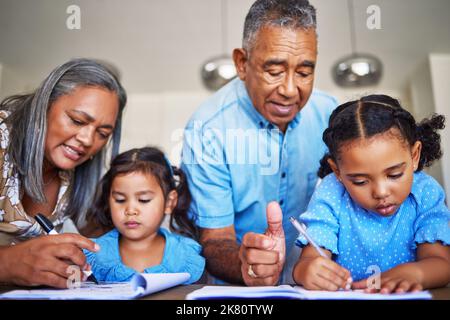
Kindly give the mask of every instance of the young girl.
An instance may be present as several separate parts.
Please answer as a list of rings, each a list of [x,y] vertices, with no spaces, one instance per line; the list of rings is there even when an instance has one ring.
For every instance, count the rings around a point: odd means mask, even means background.
[[[202,275],[205,264],[204,258],[200,255],[201,249],[200,244],[187,237],[197,238],[197,232],[192,222],[188,219],[187,212],[190,202],[190,197],[184,173],[180,170],[171,166],[162,152],[155,148],[132,149],[119,155],[113,160],[110,168],[100,182],[90,215],[103,227],[115,229],[95,240],[102,248],[98,253],[84,252],[96,278],[100,281],[128,281],[136,272],[159,273],[188,272],[191,276],[187,283],[196,282]],[[180,234],[172,233],[160,227],[165,215],[170,215],[170,229]]]
[[[336,290],[343,288],[365,289],[368,293],[379,290],[383,293],[415,291],[423,289],[444,286],[450,281],[450,231],[449,227],[450,213],[444,202],[444,191],[434,179],[421,171],[441,156],[440,137],[436,130],[444,128],[444,116],[436,115],[417,124],[411,114],[402,108],[397,100],[384,95],[372,95],[340,105],[332,114],[322,138],[330,151],[321,161],[319,175],[323,180],[313,195],[307,210],[301,217],[308,227],[308,232],[332,259],[322,258],[303,236],[297,239],[297,245],[305,246],[293,272],[294,281],[310,290]],[[381,271],[381,279],[375,277]]]

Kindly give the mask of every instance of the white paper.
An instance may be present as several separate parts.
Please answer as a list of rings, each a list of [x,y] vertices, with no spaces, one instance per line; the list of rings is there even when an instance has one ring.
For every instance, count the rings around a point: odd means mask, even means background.
[[[48,299],[69,300],[73,299],[94,300],[121,300],[134,299],[178,285],[185,283],[190,277],[190,273],[160,273],[158,274],[138,274],[134,275],[130,282],[112,283],[104,283],[96,284],[92,282],[83,282],[79,288],[67,289],[43,289],[15,290],[0,294],[0,299]]]
[[[427,291],[423,291],[414,293],[392,294],[375,294],[365,293],[361,290],[345,291],[317,291],[307,290],[298,286],[294,287],[287,285],[279,286],[253,287],[231,286],[206,286],[187,295],[187,300],[220,299],[228,299],[232,298],[243,299],[253,298],[254,299],[295,299],[318,300],[398,300],[421,299],[431,299],[431,294]]]

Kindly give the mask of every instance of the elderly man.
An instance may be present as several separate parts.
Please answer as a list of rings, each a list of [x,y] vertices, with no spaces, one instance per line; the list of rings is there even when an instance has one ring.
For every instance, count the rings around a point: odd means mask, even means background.
[[[328,118],[337,103],[332,97],[313,89],[313,83],[317,52],[316,20],[315,9],[307,1],[295,0],[257,0],[250,9],[245,20],[243,40],[243,48],[234,49],[233,57],[239,78],[232,81],[207,100],[191,118],[186,127],[181,164],[186,173],[193,199],[190,211],[200,229],[200,241],[203,246],[209,274],[223,281],[251,285],[272,285],[292,282],[292,266],[298,258],[298,251],[293,244],[298,234],[288,220],[287,216],[297,216],[305,210],[317,181],[319,162],[326,150],[322,140],[322,133],[327,126]]]

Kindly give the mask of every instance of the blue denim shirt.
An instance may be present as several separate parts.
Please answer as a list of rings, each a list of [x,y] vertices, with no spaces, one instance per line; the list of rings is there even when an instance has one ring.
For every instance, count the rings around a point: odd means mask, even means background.
[[[241,80],[236,78],[207,100],[193,115],[186,126],[182,155],[182,168],[186,173],[193,200],[190,207],[190,214],[196,219],[197,226],[205,228],[219,228],[234,225],[239,244],[245,232],[263,233],[267,227],[266,206],[271,201],[279,201],[284,216],[283,225],[286,236],[287,259],[298,259],[288,254],[298,234],[286,217],[293,215],[297,216],[305,210],[318,180],[317,173],[320,160],[326,151],[326,147],[322,140],[322,133],[328,125],[328,119],[332,111],[337,105],[337,100],[324,93],[314,90],[308,102],[289,124],[284,135],[279,129],[264,118],[253,106],[244,84]]]

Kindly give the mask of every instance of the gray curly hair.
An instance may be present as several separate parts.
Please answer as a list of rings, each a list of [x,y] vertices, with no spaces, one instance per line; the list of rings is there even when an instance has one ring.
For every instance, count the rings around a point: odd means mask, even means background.
[[[242,47],[249,53],[255,44],[256,36],[263,26],[273,26],[296,29],[316,29],[316,9],[306,0],[257,0],[251,7],[246,17],[244,25],[243,40]]]

